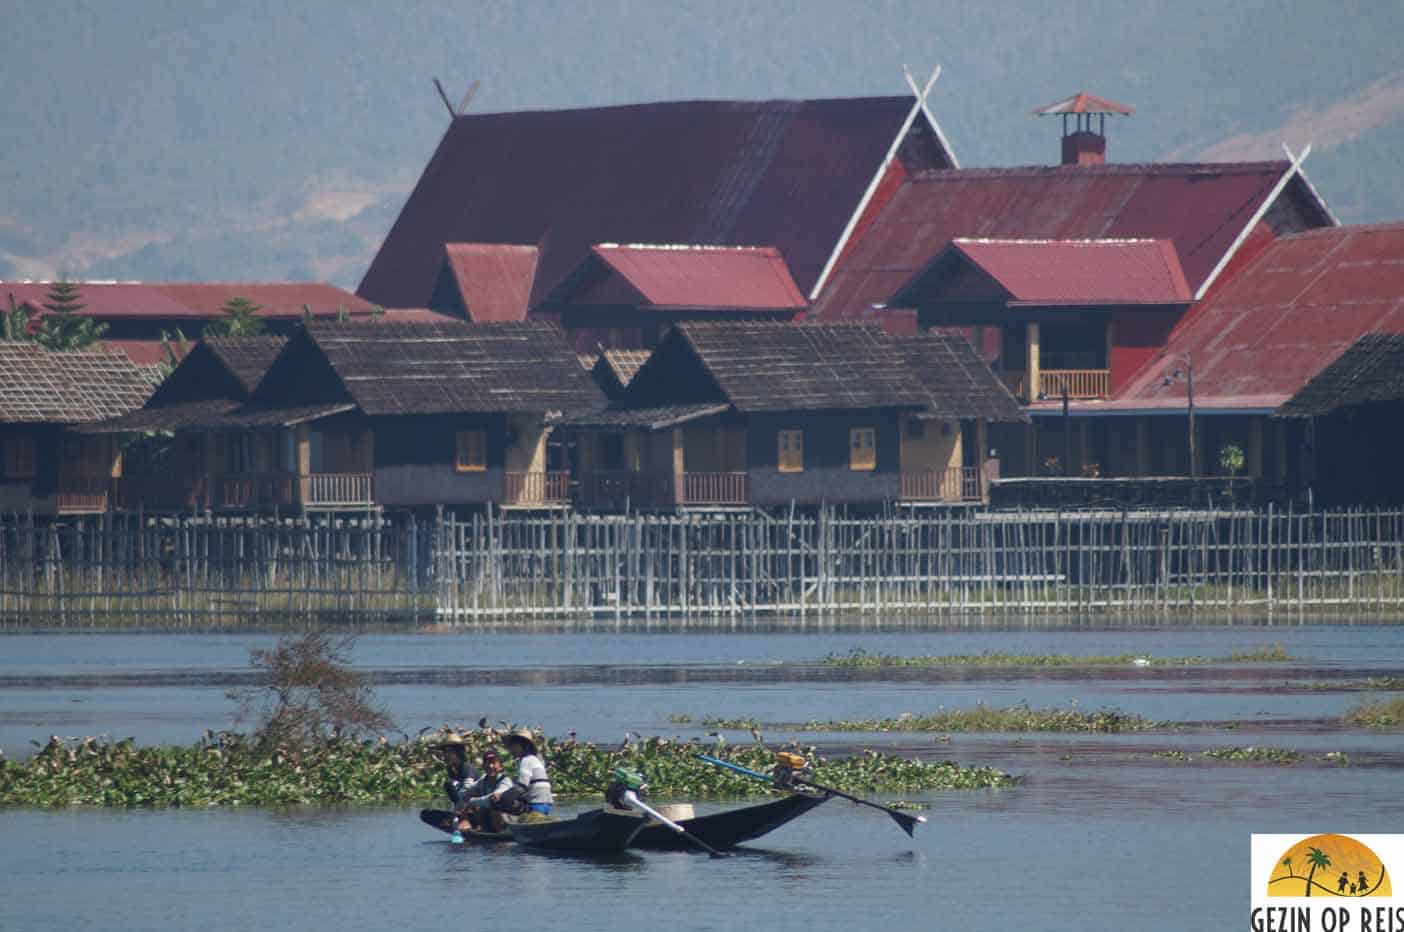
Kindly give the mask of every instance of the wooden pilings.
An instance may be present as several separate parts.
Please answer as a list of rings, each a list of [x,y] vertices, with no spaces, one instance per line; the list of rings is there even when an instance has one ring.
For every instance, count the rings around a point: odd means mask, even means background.
[[[604,515],[486,510],[459,517],[442,509],[430,519],[374,513],[309,518],[115,515],[45,523],[27,515],[0,516],[0,619],[85,624],[106,620],[235,621],[248,618],[669,618],[766,614],[795,616],[1116,613],[1143,615],[1172,611],[1303,610],[1397,611],[1404,602],[1404,511],[993,512],[975,508],[889,508],[882,513],[791,509],[773,511]]]

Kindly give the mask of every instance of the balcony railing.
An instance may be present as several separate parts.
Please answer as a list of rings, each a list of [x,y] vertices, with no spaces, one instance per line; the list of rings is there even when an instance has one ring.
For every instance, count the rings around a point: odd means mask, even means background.
[[[56,511],[61,514],[78,514],[101,513],[107,510],[112,479],[105,477],[93,477],[72,476],[60,478],[56,492]]]
[[[351,506],[368,506],[374,503],[372,474],[366,473],[322,473],[300,477],[301,504],[307,508],[327,508]]]
[[[999,377],[1016,397],[1025,400],[1060,400],[1065,386],[1070,400],[1085,400],[1106,398],[1110,393],[1110,369],[1046,369],[1039,372],[1038,391],[1031,397],[1027,390],[1027,373],[1021,370],[1002,371]]]
[[[582,477],[578,488],[577,501],[584,506],[611,509],[621,509],[625,507],[660,507],[673,504],[671,476],[667,474],[634,472],[618,470],[587,472]]]
[[[684,474],[683,481],[684,494],[681,504],[692,505],[744,505],[748,503],[748,493],[747,472],[689,472]]]
[[[984,489],[980,467],[953,467],[941,470],[905,471],[901,475],[901,498],[906,501],[976,502],[983,500]]]
[[[1080,400],[1105,398],[1109,395],[1110,383],[1110,369],[1055,370],[1041,370],[1040,377],[1040,397],[1047,399],[1060,399],[1065,389],[1070,399]]]
[[[215,482],[216,490],[215,507],[223,509],[244,510],[277,507],[291,507],[295,504],[293,492],[295,476],[289,473],[249,473],[225,475],[217,478]]]
[[[545,505],[563,504],[569,500],[570,488],[570,474],[566,472],[507,472],[505,480],[504,503],[511,505]]]

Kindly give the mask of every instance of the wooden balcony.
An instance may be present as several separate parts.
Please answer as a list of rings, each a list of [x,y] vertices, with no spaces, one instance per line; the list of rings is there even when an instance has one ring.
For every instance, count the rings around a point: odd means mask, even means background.
[[[1038,389],[1031,398],[1027,388],[1027,373],[1023,371],[1006,371],[999,373],[1001,380],[1017,398],[1025,401],[1038,400],[1061,400],[1065,385],[1070,400],[1090,400],[1107,398],[1110,393],[1110,369],[1074,369],[1068,370],[1046,369],[1039,372]]]
[[[673,504],[671,475],[663,474],[611,470],[589,472],[582,476],[577,492],[576,502],[585,507],[615,510],[639,507],[651,508],[667,506]]]
[[[231,474],[218,477],[215,481],[214,507],[221,509],[238,510],[255,510],[294,507],[294,477],[290,472]]]
[[[981,502],[984,497],[984,485],[980,467],[955,467],[942,470],[904,471],[901,475],[900,497],[904,501],[961,502]]]
[[[373,491],[373,476],[369,473],[316,473],[300,478],[300,501],[304,508],[314,509],[328,509],[370,506],[374,504]]]
[[[688,505],[745,505],[749,503],[748,493],[747,472],[688,472],[683,475],[683,494],[679,504]]]
[[[178,477],[161,475],[123,476],[114,480],[114,507],[119,510],[128,511],[179,512],[203,511],[210,506],[209,485],[203,478]]]
[[[503,504],[528,507],[566,504],[570,497],[570,474],[566,472],[507,472],[505,479]]]
[[[108,507],[113,479],[106,477],[92,477],[70,476],[60,478],[55,496],[56,502],[56,510],[58,514],[92,514],[105,512]]]

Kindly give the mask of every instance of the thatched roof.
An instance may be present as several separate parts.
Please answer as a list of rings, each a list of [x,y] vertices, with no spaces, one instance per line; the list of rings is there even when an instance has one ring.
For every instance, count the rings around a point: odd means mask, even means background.
[[[99,350],[52,352],[30,342],[0,342],[0,423],[83,423],[124,414],[141,406],[154,387],[124,353]]]
[[[1339,408],[1358,404],[1404,400],[1404,334],[1371,333],[1360,337],[1333,362],[1321,371],[1274,412],[1277,417],[1307,417],[1327,415]]]
[[[557,327],[539,321],[480,324],[376,324],[312,323],[305,332],[360,410],[370,416],[474,412],[497,413],[539,413],[591,409],[603,406],[604,398]]]

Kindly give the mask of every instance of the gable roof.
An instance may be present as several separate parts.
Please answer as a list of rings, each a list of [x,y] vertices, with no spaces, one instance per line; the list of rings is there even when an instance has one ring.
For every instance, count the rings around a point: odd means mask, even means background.
[[[340,310],[355,314],[369,314],[373,308],[370,303],[343,289],[324,283],[275,283],[77,282],[84,315],[100,320],[139,319],[217,319],[224,316],[222,308],[231,298],[243,297],[262,307],[257,316],[264,318],[301,318],[305,304],[316,316],[333,316]],[[17,304],[28,306],[35,313],[47,313],[42,309],[53,284],[44,282],[0,282],[0,303],[7,303],[7,296],[13,296]]]
[[[600,407],[604,398],[556,327],[538,322],[482,324],[376,324],[314,323],[306,326],[299,350],[309,342],[324,358],[350,398],[367,416],[472,412],[503,413],[541,413]],[[273,369],[302,364],[291,346]]]
[[[1300,390],[1276,410],[1275,415],[1287,417],[1311,417],[1327,415],[1339,408],[1358,404],[1404,400],[1404,334],[1371,333],[1362,336],[1332,363],[1316,375]]]
[[[258,383],[272,365],[288,341],[284,336],[253,336],[249,337],[207,337],[200,342],[228,371],[236,380],[245,397],[252,395]]]
[[[978,270],[1002,291],[1009,306],[1187,305],[1194,301],[1172,242],[1165,240],[1135,239],[1081,240],[996,240],[956,238],[945,251],[893,297],[893,304],[918,304],[938,293],[947,268],[964,264]]]
[[[540,257],[530,303],[534,307],[578,265],[595,243],[618,242],[773,245],[785,255],[797,285],[806,292],[815,282],[912,112],[914,99],[906,96],[802,101],[684,101],[572,110],[469,114],[455,117],[357,290],[364,298],[388,306],[427,306],[446,243],[498,243],[539,246]],[[900,157],[914,169],[947,167],[954,163],[926,121],[912,124]]]
[[[1173,242],[1189,288],[1196,292],[1210,277],[1292,167],[1287,161],[1253,163],[1054,166],[924,172],[905,181],[865,236],[859,240],[813,305],[812,318],[829,320],[867,316],[875,305],[887,305],[898,291],[957,238],[1076,239],[1151,238]],[[1294,174],[1266,218],[1290,232],[1303,227],[1331,225],[1331,216],[1299,173]]]
[[[926,416],[949,420],[978,419],[1006,422],[1021,422],[1029,420],[1021,406],[1005,385],[979,356],[964,334],[957,331],[930,330],[916,335],[891,338],[906,367],[927,394]]]
[[[33,343],[0,341],[0,423],[81,423],[117,416],[140,407],[152,391],[152,385],[124,353],[99,350],[51,352]]]
[[[1196,406],[1258,410],[1278,408],[1368,333],[1404,333],[1404,223],[1327,228],[1279,238],[1174,329],[1163,353],[1150,362],[1110,402],[1121,407],[1184,407],[1186,387],[1182,382],[1164,383],[1167,360],[1187,358],[1192,362]]]
[[[551,303],[592,304],[632,304],[658,309],[697,309],[747,311],[800,311],[808,304],[796,286],[779,251],[771,247],[741,247],[601,244],[593,247],[590,254],[547,300]]]
[[[454,293],[454,308],[462,310],[469,320],[479,323],[523,320],[526,316],[540,251],[534,246],[506,245],[486,243],[447,243],[444,247],[444,265],[440,280],[431,299],[431,307],[443,304],[441,289],[450,285]]]
[[[627,350],[605,349],[591,367],[592,371],[597,366],[606,366],[622,388],[626,387],[651,355],[651,350]]]

